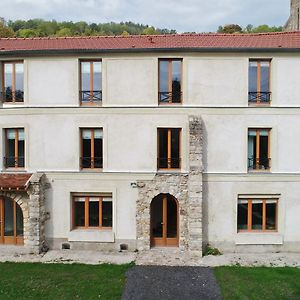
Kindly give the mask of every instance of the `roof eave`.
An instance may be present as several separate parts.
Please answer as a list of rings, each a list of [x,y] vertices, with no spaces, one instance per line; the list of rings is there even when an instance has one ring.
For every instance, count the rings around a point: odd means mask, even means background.
[[[249,52],[253,53],[262,52],[268,53],[272,52],[279,53],[300,53],[300,48],[284,48],[280,47],[276,48],[223,48],[211,48],[203,47],[199,48],[191,47],[192,48],[186,47],[182,48],[144,48],[110,49],[58,49],[36,50],[18,50],[6,51],[4,50],[0,51],[0,56],[29,56],[52,55],[68,55],[72,54],[101,53],[143,53],[172,52],[198,52],[227,53],[242,53]]]

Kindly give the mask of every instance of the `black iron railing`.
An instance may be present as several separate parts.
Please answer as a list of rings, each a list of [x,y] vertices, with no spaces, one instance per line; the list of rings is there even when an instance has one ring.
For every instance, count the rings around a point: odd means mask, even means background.
[[[181,165],[181,159],[177,157],[173,157],[175,158],[157,158],[158,169],[180,169]]]
[[[263,157],[259,158],[255,158],[251,157],[252,158],[248,158],[248,169],[251,170],[269,170],[271,166],[271,158]]]
[[[88,90],[84,90],[80,91],[80,98],[82,103],[101,103],[102,101],[102,90],[96,90],[92,91]]]
[[[0,92],[0,98],[1,102],[10,103],[19,102],[23,102],[24,100],[24,92],[20,90],[18,90],[14,92],[10,91]]]
[[[182,99],[182,92],[180,91],[175,91],[171,92],[159,92],[158,96],[159,98],[159,102],[162,103],[181,103]]]
[[[269,104],[271,101],[271,92],[249,92],[248,95],[248,102],[252,104]]]
[[[80,164],[81,168],[103,168],[103,157],[80,157]]]
[[[23,168],[25,164],[25,161],[23,156],[18,156],[20,157],[4,157],[4,164],[5,168]]]

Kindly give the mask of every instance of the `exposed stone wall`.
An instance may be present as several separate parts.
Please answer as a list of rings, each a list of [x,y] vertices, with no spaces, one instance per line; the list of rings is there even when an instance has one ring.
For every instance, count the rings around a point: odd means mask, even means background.
[[[45,210],[45,189],[47,186],[45,182],[45,175],[39,174],[33,174],[29,180],[27,190],[25,191],[1,191],[0,195],[8,198],[14,201],[19,205],[22,210],[23,214],[24,234],[24,245],[30,252],[35,253],[39,253],[47,250],[47,247],[45,239],[45,222],[47,218]]]
[[[150,250],[150,206],[151,202],[157,195],[169,193],[177,199],[179,211],[179,249],[191,251],[195,254],[202,255],[202,122],[200,117],[194,116],[189,116],[189,174],[177,173],[157,173],[152,181],[140,181],[137,183],[138,189],[138,195],[136,212],[137,232],[137,247],[139,251]]]
[[[291,31],[300,30],[300,0],[291,0],[291,9],[290,16],[287,22],[284,27],[284,30],[287,31]]]

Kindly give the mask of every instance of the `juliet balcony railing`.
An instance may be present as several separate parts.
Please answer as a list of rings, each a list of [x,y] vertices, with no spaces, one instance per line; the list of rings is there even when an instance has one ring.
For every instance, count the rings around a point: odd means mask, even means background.
[[[158,169],[180,169],[181,167],[181,159],[177,157],[171,158],[166,158],[162,157],[164,158],[157,158],[157,161]]]
[[[98,169],[102,169],[103,167],[103,157],[80,157],[80,167],[83,169],[93,169],[97,168]]]
[[[94,91],[88,90],[83,90],[81,91],[80,92],[80,98],[82,103],[96,103],[101,104],[102,102],[102,90],[92,90]]]
[[[248,100],[249,104],[270,104],[271,100],[271,92],[249,92],[248,95]]]
[[[249,171],[253,170],[257,170],[266,171],[270,170],[271,166],[271,158],[265,157],[257,158],[252,157],[248,158],[248,169]]]
[[[18,157],[4,157],[3,159],[4,167],[7,168],[24,168],[25,162],[23,155]]]
[[[4,92],[0,92],[0,101],[4,103],[20,103],[24,101],[24,92],[20,90],[13,92],[10,90]]]
[[[180,91],[175,91],[171,92],[160,92],[158,93],[159,103],[181,103],[182,101],[182,92]]]

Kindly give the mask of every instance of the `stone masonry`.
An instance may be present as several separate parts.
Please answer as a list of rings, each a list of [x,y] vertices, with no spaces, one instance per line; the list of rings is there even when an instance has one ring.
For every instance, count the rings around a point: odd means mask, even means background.
[[[27,184],[26,191],[1,191],[0,195],[11,199],[12,200],[17,202],[21,209],[23,214],[24,234],[24,246],[29,252],[37,254],[48,250],[45,239],[45,223],[47,216],[45,210],[45,194],[44,194],[46,186],[45,179],[45,175],[34,173],[30,178]]]
[[[136,212],[137,234],[137,249],[141,251],[150,250],[150,205],[153,198],[160,194],[170,194],[176,198],[178,202],[179,216],[179,249],[183,251],[188,251],[192,254],[198,255],[202,255],[202,167],[202,144],[203,140],[202,133],[202,121],[200,117],[196,116],[189,116],[189,173],[176,173],[172,172],[166,173],[157,173],[153,179],[149,181],[141,181],[137,182],[138,190],[138,195]]]
[[[287,22],[284,27],[284,30],[287,31],[296,31],[300,30],[300,0],[291,0],[291,9],[290,16]]]

